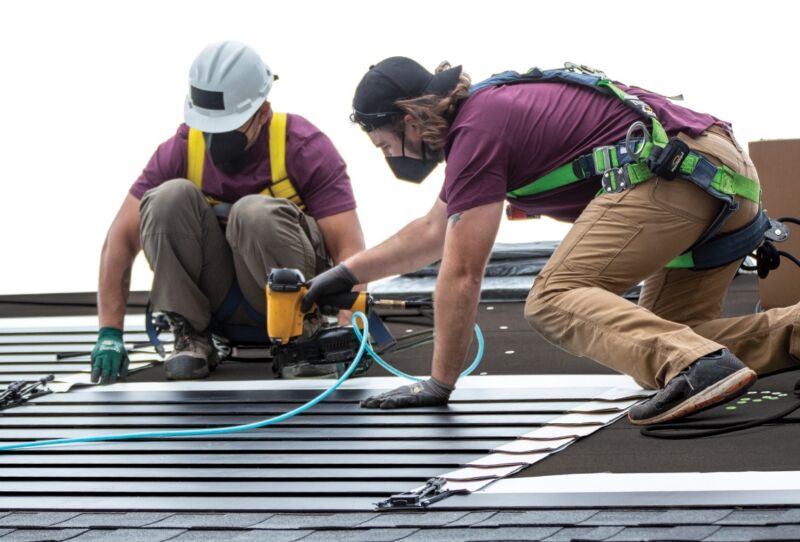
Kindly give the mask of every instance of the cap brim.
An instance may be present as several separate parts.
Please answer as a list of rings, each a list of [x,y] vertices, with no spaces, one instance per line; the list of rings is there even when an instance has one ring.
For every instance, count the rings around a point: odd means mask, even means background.
[[[434,94],[440,96],[445,96],[448,94],[455,88],[459,81],[462,70],[462,66],[457,66],[441,72],[434,75],[430,82],[426,87],[423,94]]]
[[[200,108],[192,107],[188,96],[186,97],[184,109],[184,121],[190,127],[206,133],[219,133],[232,131],[244,125],[256,112],[266,99],[261,100],[252,104],[247,110],[232,115],[227,114],[223,111],[213,111]]]

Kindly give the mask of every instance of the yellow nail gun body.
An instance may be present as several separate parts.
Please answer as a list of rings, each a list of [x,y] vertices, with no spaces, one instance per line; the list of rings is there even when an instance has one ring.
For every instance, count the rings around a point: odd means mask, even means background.
[[[343,309],[367,313],[371,303],[367,292],[351,292],[321,298],[309,312],[303,314],[300,304],[307,291],[302,273],[295,269],[275,268],[269,275],[266,291],[267,311],[267,333],[272,344],[273,367],[278,375],[284,374],[287,367],[302,365],[319,365],[340,364],[336,373],[344,370],[344,363],[353,359],[359,347],[359,343],[351,327],[326,324],[326,317],[333,318]]]

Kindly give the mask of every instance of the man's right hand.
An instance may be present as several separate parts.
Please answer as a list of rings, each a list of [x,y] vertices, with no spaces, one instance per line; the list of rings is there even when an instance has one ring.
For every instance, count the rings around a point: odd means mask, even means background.
[[[110,327],[104,327],[99,330],[98,340],[91,354],[92,371],[90,380],[94,383],[106,384],[116,382],[118,378],[125,379],[128,373],[129,357],[123,339],[123,333],[121,329]]]
[[[389,409],[446,405],[454,387],[446,385],[432,377],[428,379],[402,386],[390,391],[368,397],[359,404],[364,408],[372,408]]]
[[[319,298],[330,295],[350,292],[359,281],[348,268],[342,262],[340,264],[318,275],[309,281],[309,288],[301,303],[301,311],[308,312]]]

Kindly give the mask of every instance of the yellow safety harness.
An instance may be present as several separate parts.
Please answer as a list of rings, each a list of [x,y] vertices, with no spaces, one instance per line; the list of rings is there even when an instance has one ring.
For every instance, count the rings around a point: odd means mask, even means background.
[[[274,112],[269,125],[269,154],[271,173],[271,180],[269,185],[260,192],[261,195],[288,199],[297,205],[301,210],[305,210],[305,206],[289,176],[286,167],[286,136],[287,114]],[[205,142],[201,131],[190,128],[188,137],[186,177],[202,192],[203,171],[206,154]],[[211,196],[206,196],[209,203],[213,205],[221,202]]]

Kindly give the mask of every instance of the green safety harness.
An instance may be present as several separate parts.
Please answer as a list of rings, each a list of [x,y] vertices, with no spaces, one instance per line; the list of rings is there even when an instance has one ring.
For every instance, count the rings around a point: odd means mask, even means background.
[[[537,179],[506,194],[510,200],[544,193],[572,184],[600,176],[602,188],[601,193],[619,193],[657,176],[667,180],[678,178],[688,180],[725,204],[718,216],[690,249],[670,262],[667,268],[706,269],[723,266],[743,258],[761,246],[765,240],[774,242],[783,241],[788,237],[788,230],[781,222],[769,219],[761,206],[759,182],[739,174],[725,165],[717,166],[676,137],[670,138],[652,108],[637,96],[624,91],[606,77],[603,72],[581,65],[565,63],[565,69],[545,70],[534,68],[522,74],[512,71],[500,73],[471,87],[472,94],[493,86],[545,82],[560,82],[587,87],[619,100],[638,114],[643,119],[633,123],[627,133],[625,140],[617,144],[597,147],[591,153],[580,156]],[[734,232],[719,234],[724,224],[739,207],[737,196],[759,204],[760,211],[749,224]]]

